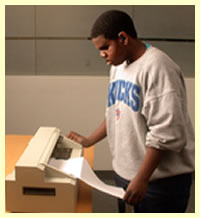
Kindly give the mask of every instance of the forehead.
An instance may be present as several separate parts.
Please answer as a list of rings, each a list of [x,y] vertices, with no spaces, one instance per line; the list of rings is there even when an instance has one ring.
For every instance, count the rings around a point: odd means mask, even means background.
[[[111,44],[113,40],[106,39],[103,35],[100,35],[92,39],[92,41],[98,50],[99,49],[100,49],[105,46]]]

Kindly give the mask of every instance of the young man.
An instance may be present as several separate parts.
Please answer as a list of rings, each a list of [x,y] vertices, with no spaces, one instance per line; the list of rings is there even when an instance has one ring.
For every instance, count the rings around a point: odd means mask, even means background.
[[[93,25],[91,35],[93,43],[100,52],[100,56],[105,59],[106,63],[111,66],[110,75],[110,81],[106,114],[105,119],[98,129],[89,137],[82,136],[74,132],[70,132],[68,137],[80,143],[85,147],[93,145],[102,139],[107,136],[109,142],[112,155],[112,162],[115,173],[116,185],[123,187],[126,191],[123,200],[119,200],[119,211],[124,213],[125,209],[124,202],[134,205],[134,210],[139,213],[174,212],[185,212],[190,194],[190,188],[192,180],[192,172],[194,172],[194,134],[190,119],[188,115],[187,108],[186,93],[184,81],[180,68],[164,53],[158,49],[142,42],[137,37],[132,19],[126,13],[119,11],[107,11],[100,16]]]

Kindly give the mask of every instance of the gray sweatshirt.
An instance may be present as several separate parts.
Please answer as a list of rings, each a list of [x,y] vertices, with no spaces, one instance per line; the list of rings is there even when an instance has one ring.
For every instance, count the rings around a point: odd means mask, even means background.
[[[117,67],[111,66],[107,110],[106,108],[107,134],[112,156],[112,161],[113,169],[122,177],[129,180],[133,179],[142,164],[146,151],[147,147],[153,147],[158,149],[165,150],[163,158],[152,175],[151,180],[162,178],[194,171],[194,131],[189,117],[187,108],[186,91],[183,77],[180,69],[165,53],[154,47],[150,46],[146,52],[137,60],[129,65],[125,62]]]

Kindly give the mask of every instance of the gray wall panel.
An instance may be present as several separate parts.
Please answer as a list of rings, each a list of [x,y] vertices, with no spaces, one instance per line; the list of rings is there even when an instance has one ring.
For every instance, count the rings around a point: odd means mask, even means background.
[[[13,6],[6,6],[5,9],[5,13],[6,17],[5,22],[5,32],[6,36],[34,36],[35,32],[35,6],[17,6],[11,5]]]
[[[88,37],[90,34],[90,30],[96,18],[103,12],[107,10],[114,9],[119,9],[125,11],[131,15],[132,6],[87,6],[89,5],[75,6],[66,5],[64,6],[37,6],[36,11],[36,19],[37,32],[36,30],[38,36],[59,36],[78,37],[82,36],[83,37]]]
[[[5,63],[6,73],[10,75],[31,75],[35,74],[35,41],[19,40],[7,40],[5,44],[5,51],[6,49],[5,56]]]
[[[91,41],[87,40],[55,40],[51,41],[47,40],[37,40],[37,68],[38,74],[45,75],[45,74],[52,75],[63,75],[67,74],[76,75],[99,75],[99,72],[101,72],[101,75],[109,75],[109,69],[102,58],[99,57],[99,52],[95,48]]]
[[[150,6],[134,6],[134,11],[133,15],[136,26],[140,37],[147,37],[168,38],[175,38],[186,39],[184,38],[195,39],[195,6],[177,5],[152,5]]]
[[[194,60],[194,42],[188,42],[178,41],[174,42],[158,41],[159,38],[182,39],[194,39],[195,35],[195,7],[191,5],[124,5],[101,6],[95,5],[91,6],[87,5],[69,6],[71,5],[31,6],[17,6],[11,5],[6,7],[6,37],[20,37],[12,39],[7,38],[6,43],[6,75],[14,74],[19,75],[24,74],[41,75],[107,75],[108,68],[100,58],[98,53],[91,42],[86,39],[89,36],[91,27],[96,18],[104,11],[111,9],[119,9],[125,11],[134,18],[135,23],[139,36],[146,39],[151,38],[157,39],[157,41],[151,41],[150,43],[157,46],[167,52],[182,68],[185,76],[194,77],[194,71],[195,67]],[[50,37],[50,40],[40,40],[36,37]],[[56,40],[55,37],[67,37],[63,40]],[[23,38],[27,36],[33,38]],[[78,41],[76,37],[81,37]]]

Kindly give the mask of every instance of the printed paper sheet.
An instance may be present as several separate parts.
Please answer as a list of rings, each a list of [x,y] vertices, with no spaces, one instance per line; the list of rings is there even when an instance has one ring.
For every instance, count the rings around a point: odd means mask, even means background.
[[[74,158],[67,160],[57,160],[53,158],[50,159],[48,164],[65,173],[68,174],[72,175],[77,178],[83,181],[94,188],[111,195],[122,199],[125,193],[125,191],[121,188],[114,186],[106,184],[98,178],[92,169],[87,161],[84,157],[80,157],[78,158]]]

